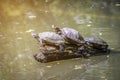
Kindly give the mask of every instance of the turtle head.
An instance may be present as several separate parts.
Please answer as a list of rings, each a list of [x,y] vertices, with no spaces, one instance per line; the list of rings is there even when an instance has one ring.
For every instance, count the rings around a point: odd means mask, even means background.
[[[35,38],[39,38],[38,34],[37,34],[33,32],[30,34]]]
[[[62,32],[61,31],[59,27],[55,25],[52,25],[52,29],[54,29],[56,33]]]

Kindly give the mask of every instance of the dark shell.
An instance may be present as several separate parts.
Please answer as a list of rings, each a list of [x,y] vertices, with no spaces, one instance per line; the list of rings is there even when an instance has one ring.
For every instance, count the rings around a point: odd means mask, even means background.
[[[80,41],[84,41],[84,39],[80,34],[79,32],[71,28],[69,28],[65,27],[67,28],[62,28],[61,30],[62,36],[63,34],[65,38],[69,39],[69,42],[71,39],[71,42],[76,42],[80,43]]]
[[[86,41],[91,44],[92,44],[93,47],[99,49],[107,49],[108,48],[108,44],[103,40],[101,38],[94,36],[96,37],[92,36],[94,37],[86,37],[85,40]]]
[[[41,32],[43,33],[39,33],[38,36],[39,36],[39,40],[41,40],[46,43],[50,44],[61,45],[59,44],[64,44],[65,42],[64,38],[57,34],[53,32]]]
[[[98,44],[103,45],[107,45],[107,43],[105,41],[98,37],[88,37],[84,39],[86,40],[84,41],[89,41],[87,42]]]

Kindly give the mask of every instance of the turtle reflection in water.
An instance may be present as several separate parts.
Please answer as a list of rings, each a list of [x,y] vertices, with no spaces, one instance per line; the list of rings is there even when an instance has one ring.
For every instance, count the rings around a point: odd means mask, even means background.
[[[42,49],[46,49],[45,46],[47,45],[52,46],[58,48],[59,47],[60,52],[63,52],[64,50],[65,42],[64,38],[63,38],[59,35],[53,32],[43,32],[38,34],[32,33],[32,35],[33,37],[37,39],[37,40],[40,44],[40,47],[42,47]]]

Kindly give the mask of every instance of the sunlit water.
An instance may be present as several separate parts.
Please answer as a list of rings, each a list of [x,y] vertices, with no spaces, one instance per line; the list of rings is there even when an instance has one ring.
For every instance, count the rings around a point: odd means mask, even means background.
[[[119,80],[120,78],[119,73],[120,75],[120,61],[120,36],[119,38],[120,32],[120,2],[116,0],[62,0],[8,0],[0,0],[0,80]],[[36,61],[33,57],[34,54],[39,53],[39,45],[38,45],[36,40],[31,36],[31,32],[37,32],[52,31],[51,26],[52,24],[59,25],[57,26],[64,27],[69,27],[73,28],[77,30],[85,37],[93,35],[95,35],[99,36],[107,42],[110,46],[111,51],[110,55],[102,55],[90,57],[89,59],[85,59],[81,58],[65,60],[51,62],[49,63],[41,63]]]

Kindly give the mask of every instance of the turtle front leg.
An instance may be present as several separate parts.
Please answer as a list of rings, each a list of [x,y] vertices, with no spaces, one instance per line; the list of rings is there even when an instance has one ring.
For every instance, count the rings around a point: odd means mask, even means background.
[[[84,58],[86,58],[90,57],[90,55],[88,49],[85,48],[85,46],[82,46],[78,48],[78,51],[81,51],[81,55],[82,54]]]
[[[64,45],[59,45],[59,48],[60,52],[64,52],[65,49]]]
[[[105,53],[106,51],[106,54],[110,54],[110,50],[111,51],[107,46]]]
[[[84,57],[85,58],[89,58],[90,56],[90,55],[87,51],[83,51],[82,53]]]
[[[42,39],[38,40],[40,41],[40,49],[43,53],[44,52],[48,49],[44,46],[46,45],[44,44]]]

